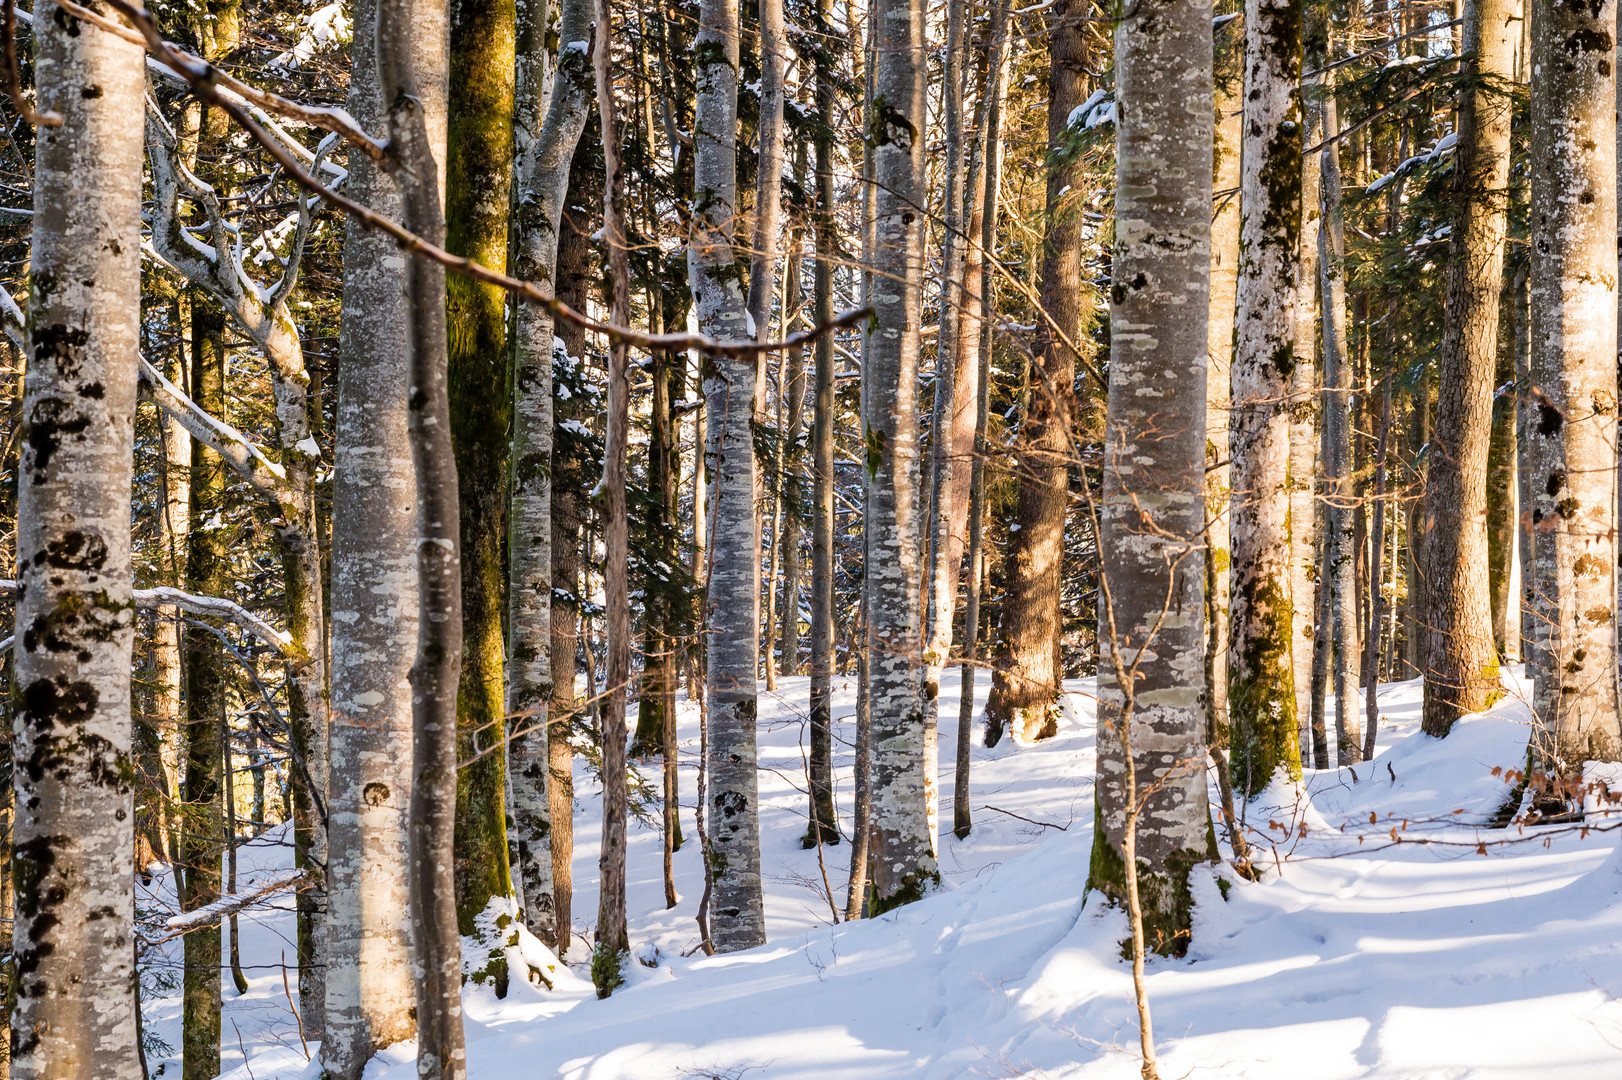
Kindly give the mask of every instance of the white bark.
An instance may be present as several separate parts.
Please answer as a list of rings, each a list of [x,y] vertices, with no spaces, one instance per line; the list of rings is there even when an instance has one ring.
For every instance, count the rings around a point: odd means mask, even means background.
[[[516,317],[517,361],[511,454],[513,482],[509,526],[510,581],[507,711],[518,716],[508,751],[517,852],[517,882],[527,927],[543,940],[567,947],[566,928],[557,927],[550,839],[549,752],[549,703],[553,679],[551,653],[552,551],[551,462],[553,438],[553,380],[554,324],[551,312],[535,304],[518,304]],[[554,287],[559,231],[572,158],[589,116],[595,82],[589,56],[573,44],[590,38],[591,10],[586,0],[563,0],[558,28],[560,47],[553,92],[539,131],[520,135],[520,145],[532,144],[521,160],[516,269],[519,277]],[[572,675],[572,656],[562,666]],[[535,43],[544,49],[544,32]]]
[[[139,310],[142,49],[92,29],[48,3],[35,31],[39,107],[61,116],[61,126],[38,128],[36,145],[30,351],[23,401],[25,431],[18,473],[18,710],[14,734],[16,805],[13,868],[17,889],[13,949],[16,1002],[11,1018],[11,1067],[13,1077],[122,1080],[140,1073],[133,940],[134,813],[130,679],[133,630],[130,518]]]
[[[755,728],[760,560],[752,422],[755,412],[757,358],[705,357],[703,382],[707,414],[706,456],[713,485],[710,566],[705,617],[708,664],[706,694],[709,722],[707,810],[714,884],[711,908],[714,946],[722,952],[753,947],[765,941],[760,862]],[[736,208],[737,71],[739,56],[738,0],[703,0],[695,46],[698,88],[694,138],[695,189],[691,247],[696,288],[694,299],[700,332],[722,340],[748,339],[746,304],[732,241]]]
[[[1579,9],[1551,3],[1532,5],[1532,239],[1530,377],[1531,406],[1525,450],[1532,498],[1528,506],[1534,537],[1531,580],[1526,583],[1534,616],[1528,662],[1533,681],[1533,764],[1551,774],[1539,804],[1558,807],[1570,801],[1552,786],[1579,777],[1586,759],[1615,760],[1619,755],[1615,649],[1616,557],[1614,474],[1617,466],[1615,77],[1613,47],[1617,5],[1607,1]]]
[[[917,524],[920,483],[917,394],[923,264],[924,144],[926,72],[922,0],[880,0],[872,9],[877,43],[869,140],[874,144],[875,234],[871,301],[876,313],[870,324],[863,378],[863,412],[867,470],[866,567],[871,633],[868,680],[870,705],[874,909],[879,912],[920,898],[939,878],[928,815],[930,709],[926,708],[920,601],[921,552]]]
[[[373,1053],[416,1035],[409,912],[409,821],[412,757],[400,749],[410,744],[412,711],[409,670],[417,638],[417,555],[413,541],[416,507],[406,396],[410,367],[410,315],[405,296],[406,257],[386,236],[351,224],[345,239],[332,531],[332,703],[330,732],[327,1028],[322,1043],[322,1063],[336,1080],[357,1080]],[[348,110],[368,131],[380,131],[385,119],[375,48],[376,0],[358,0]],[[396,184],[365,156],[353,154],[348,182],[350,195],[391,218],[401,216],[404,204]],[[443,4],[420,0],[413,5],[413,47],[427,60],[445,51],[447,26]],[[423,83],[424,106],[443,156],[445,86]],[[444,60],[423,68],[444,71]]]

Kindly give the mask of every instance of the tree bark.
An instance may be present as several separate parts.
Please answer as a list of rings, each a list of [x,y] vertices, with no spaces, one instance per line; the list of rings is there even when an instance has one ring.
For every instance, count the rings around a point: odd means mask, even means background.
[[[1290,778],[1299,774],[1292,663],[1288,476],[1290,383],[1295,364],[1293,344],[1301,198],[1302,117],[1297,89],[1302,51],[1300,8],[1287,3],[1247,0],[1245,18],[1246,51],[1245,128],[1241,175],[1241,224],[1235,344],[1231,381],[1231,528],[1232,558],[1229,667],[1229,709],[1233,730],[1233,782],[1248,796],[1263,790],[1281,768]]]
[[[457,814],[458,685],[461,667],[463,634],[458,481],[449,403],[445,272],[440,265],[423,257],[408,261],[405,281],[410,320],[409,422],[417,508],[418,645],[410,675],[413,715],[413,767],[410,812],[410,906],[418,1035],[419,1080],[466,1080],[466,1063],[461,1004],[462,967],[454,867]],[[389,168],[404,193],[402,224],[431,242],[443,244],[446,230],[439,190],[439,175],[422,103],[424,91],[448,78],[449,59],[414,56],[411,0],[378,0],[378,64],[383,102],[388,104]]]
[[[1207,636],[1206,689],[1211,742],[1225,751],[1230,741],[1227,698],[1228,689],[1229,601],[1231,564],[1229,508],[1231,473],[1229,438],[1230,400],[1240,236],[1240,155],[1243,131],[1243,43],[1241,26],[1231,21],[1215,28],[1213,44],[1213,82],[1215,98],[1213,193],[1214,204],[1211,237],[1210,295],[1207,328],[1208,369],[1206,383],[1206,632]]]
[[[761,880],[755,733],[759,619],[759,532],[755,501],[757,474],[752,431],[758,358],[705,357],[703,361],[707,415],[706,452],[714,485],[705,625],[707,648],[708,788],[715,947],[723,952],[754,947],[765,941]],[[696,275],[695,303],[700,332],[719,340],[747,340],[747,312],[732,241],[736,208],[737,73],[739,58],[738,0],[703,0],[694,48],[698,86],[694,136],[695,194],[691,244]]]
[[[823,335],[814,345],[814,395],[811,439],[813,488],[810,650],[810,813],[813,823],[809,830],[836,841],[839,834],[833,799],[831,689],[835,660],[834,610],[835,442],[836,403],[834,393],[835,360],[833,335]],[[817,0],[816,23],[823,46],[816,54],[816,96],[819,125],[815,138],[816,207],[815,228],[816,259],[813,284],[813,319],[820,325],[833,317],[834,261],[839,254],[833,169],[833,124],[839,55],[829,20],[833,0]]]
[[[504,914],[513,891],[506,834],[504,647],[502,620],[505,580],[502,547],[507,496],[507,434],[511,418],[505,295],[501,289],[458,275],[448,279],[447,308],[450,409],[460,495],[462,602],[465,648],[458,701],[459,758],[471,762],[458,770],[456,849],[457,913],[462,934],[477,935],[479,916]],[[515,0],[460,0],[451,10],[447,164],[445,194],[448,250],[495,268],[507,266],[513,139],[516,19]],[[505,994],[507,975],[501,960],[493,957],[490,969],[499,996]]]
[[[352,224],[345,238],[332,526],[333,680],[330,736],[327,1025],[321,1063],[336,1080],[357,1080],[376,1051],[415,1036],[409,849],[412,757],[400,751],[411,738],[410,660],[418,639],[417,554],[414,544],[416,505],[407,398],[412,347],[406,261],[390,238]],[[446,12],[442,3],[415,0],[412,39],[425,119],[437,162],[444,160]],[[375,42],[380,11],[376,0],[357,2],[348,111],[369,132],[382,129],[387,119]],[[351,157],[348,192],[369,207],[398,220],[405,207],[402,189],[364,154]]]
[[[603,499],[606,678],[602,731],[603,818],[599,865],[600,891],[592,974],[599,997],[606,997],[624,981],[620,968],[629,951],[626,905],[626,830],[627,824],[626,709],[630,671],[631,642],[626,464],[630,412],[627,345],[615,341],[609,346],[607,374],[607,415],[602,482]],[[624,177],[620,161],[611,67],[612,35],[611,0],[596,0],[593,64],[604,161],[603,235],[608,254],[608,305],[611,324],[628,326],[630,278],[623,208]]]
[[[551,835],[555,827],[548,784],[554,723],[548,707],[554,696],[553,615],[553,567],[554,322],[550,311],[535,304],[519,304],[515,313],[516,355],[512,448],[512,498],[509,527],[510,586],[507,712],[518,717],[521,731],[508,747],[522,901],[526,926],[543,940],[567,948],[566,919],[558,919]],[[589,117],[595,81],[582,43],[590,39],[592,14],[589,0],[566,0],[559,7],[557,72],[544,121],[521,165],[516,268],[518,277],[557,286],[560,234],[573,157]],[[572,702],[574,649],[557,659]],[[545,52],[546,27],[527,29],[527,49]]]
[[[1464,81],[1458,116],[1455,158],[1456,208],[1451,236],[1443,333],[1438,362],[1436,421],[1430,451],[1422,534],[1426,543],[1427,602],[1422,659],[1425,687],[1422,728],[1435,737],[1445,736],[1459,716],[1484,709],[1501,690],[1491,611],[1487,514],[1488,457],[1491,438],[1493,390],[1498,363],[1498,328],[1506,231],[1511,101],[1485,85],[1512,78],[1513,52],[1518,31],[1513,0],[1466,0],[1464,7]]]
[[[1525,453],[1533,496],[1528,506],[1535,538],[1530,583],[1534,623],[1528,666],[1532,675],[1534,724],[1532,756],[1540,809],[1546,812],[1582,804],[1560,785],[1579,781],[1585,760],[1612,761],[1622,755],[1618,725],[1615,649],[1616,292],[1615,77],[1612,61],[1617,5],[1607,2],[1579,10],[1550,3],[1534,3],[1532,34],[1532,236],[1530,392],[1533,400]]]
[[[870,137],[874,144],[875,224],[873,316],[868,337],[868,358],[862,374],[868,500],[866,521],[870,632],[869,695],[872,728],[873,914],[919,899],[939,880],[928,817],[929,725],[921,650],[920,557],[916,503],[920,493],[917,386],[923,258],[922,216],[926,72],[922,0],[883,0],[873,8],[876,41]]]
[[[133,946],[134,803],[129,767],[133,751],[130,681],[134,626],[130,520],[136,379],[132,363],[139,345],[142,49],[90,28],[49,2],[35,9],[35,70],[39,109],[60,116],[59,127],[39,126],[36,136],[29,319],[31,350],[23,390],[24,443],[18,468],[16,662],[17,713],[12,734],[17,804],[12,860],[16,897],[12,960],[11,1067],[13,1077],[112,1080],[138,1073],[140,1048]]]
[[[1332,636],[1331,681],[1336,703],[1337,766],[1362,761],[1355,678],[1352,671],[1358,636],[1354,475],[1351,466],[1352,415],[1350,398],[1352,382],[1351,361],[1347,345],[1344,264],[1345,249],[1339,147],[1337,141],[1324,145],[1322,171],[1323,224],[1318,237],[1322,300],[1324,373],[1323,476],[1326,503],[1325,548],[1322,572],[1330,575],[1327,615]],[[1326,138],[1340,134],[1332,75],[1325,81],[1330,89],[1323,102]]]
[[[1206,715],[1198,671],[1203,667],[1205,431],[1213,148],[1211,10],[1203,0],[1147,0],[1115,30],[1117,102],[1116,242],[1112,272],[1111,349],[1100,546],[1111,554],[1101,576],[1097,818],[1088,884],[1115,902],[1140,908],[1145,942],[1158,953],[1181,954],[1187,947],[1192,917],[1188,878],[1192,866],[1212,858],[1204,772]]]

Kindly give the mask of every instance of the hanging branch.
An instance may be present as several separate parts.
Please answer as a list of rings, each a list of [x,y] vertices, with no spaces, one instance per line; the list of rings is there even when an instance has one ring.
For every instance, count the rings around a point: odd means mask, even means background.
[[[555,317],[589,332],[601,334],[613,343],[652,352],[696,351],[715,356],[747,356],[804,347],[826,334],[858,324],[873,314],[871,307],[848,311],[825,323],[776,342],[718,341],[696,333],[649,334],[592,319],[533,285],[454,254],[323,184],[279,141],[271,137],[241,99],[223,94],[210,65],[189,63],[183,53],[160,36],[147,9],[124,0],[107,0],[108,4],[128,17],[142,34],[147,50],[184,79],[196,98],[224,111],[256,141],[296,184],[333,205],[364,226],[389,234],[406,250],[436,262],[449,271],[498,287],[520,298],[547,308]]]
[[[171,587],[157,587],[148,589],[134,589],[133,594],[134,607],[141,610],[155,610],[166,607],[175,608],[193,615],[214,617],[235,624],[272,648],[282,657],[295,660],[302,659],[287,633],[276,629],[263,619],[231,600],[188,593]],[[0,579],[0,594],[11,596],[16,594],[17,584],[13,579]],[[13,640],[8,638],[2,645]]]

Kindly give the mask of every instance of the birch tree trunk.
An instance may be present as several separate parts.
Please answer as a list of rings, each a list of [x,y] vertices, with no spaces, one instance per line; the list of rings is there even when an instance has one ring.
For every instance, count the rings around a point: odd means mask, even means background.
[[[832,787],[832,748],[831,685],[835,660],[834,619],[834,511],[836,402],[834,395],[835,356],[833,335],[824,334],[814,345],[814,395],[811,438],[813,483],[810,651],[810,811],[817,834],[836,840],[839,834]],[[819,125],[815,138],[816,205],[815,230],[816,259],[813,284],[813,318],[819,326],[833,317],[834,260],[839,252],[835,215],[833,132],[838,55],[829,20],[832,0],[817,0],[816,25],[824,46],[816,55],[816,102]]]
[[[1062,148],[1071,114],[1084,101],[1087,72],[1083,21],[1070,15],[1082,6],[1073,0],[1057,6],[1050,36],[1051,66],[1048,111],[1048,142],[1050,146],[1041,301],[1054,326],[1041,322],[1027,410],[1015,450],[1019,467],[1018,529],[1011,534],[1007,559],[1007,594],[1002,609],[1003,656],[998,662],[986,708],[989,725],[1009,726],[1018,740],[1028,743],[1057,734],[1061,676],[1063,532],[1068,500],[1068,466],[1074,453],[1070,435],[1076,357],[1063,338],[1075,343],[1081,326],[1083,219],[1074,206],[1065,206],[1064,195],[1082,186],[1080,155]]]
[[[926,72],[922,0],[880,0],[873,9],[876,45],[870,138],[874,145],[875,239],[872,305],[877,312],[870,324],[863,390],[868,500],[866,523],[871,631],[869,685],[872,730],[873,914],[922,898],[939,877],[929,826],[927,787],[933,769],[925,754],[931,747],[920,640],[920,555],[916,503],[920,493],[917,386],[923,258],[922,217]]]
[[[472,762],[459,769],[456,850],[458,920],[463,934],[485,933],[477,923],[504,915],[512,888],[506,832],[504,645],[502,625],[505,580],[502,547],[507,500],[508,432],[511,419],[505,292],[459,274],[448,281],[447,305],[450,403],[459,482],[465,656],[459,687],[460,757]],[[460,0],[451,8],[446,209],[448,250],[495,268],[505,268],[508,256],[516,22],[515,0]],[[501,959],[491,956],[491,969],[498,995],[505,995],[507,975]]]
[[[11,862],[16,885],[10,1070],[18,1079],[111,1080],[138,1075],[140,1054],[133,943],[134,806],[129,764],[133,754],[130,684],[134,623],[130,529],[133,440],[140,299],[139,260],[143,50],[89,27],[49,3],[35,9],[35,69],[39,108],[61,117],[58,127],[39,126],[36,137],[29,361],[22,394],[25,437],[18,470],[17,553],[18,576],[16,682],[19,706],[12,737],[17,807]]]
[[[1533,680],[1533,758],[1539,810],[1554,813],[1581,803],[1560,786],[1580,780],[1584,760],[1615,761],[1619,756],[1615,647],[1616,309],[1615,77],[1612,59],[1617,7],[1610,1],[1579,10],[1543,0],[1532,7],[1532,240],[1530,378],[1533,404],[1525,452],[1532,497],[1528,506],[1535,538],[1530,583],[1534,629],[1527,663]]]
[[[1293,343],[1301,197],[1302,117],[1297,89],[1302,53],[1300,10],[1286,0],[1246,0],[1245,127],[1241,176],[1241,224],[1235,344],[1231,381],[1231,532],[1232,554],[1229,668],[1229,710],[1233,728],[1233,780],[1247,796],[1261,791],[1281,768],[1291,777],[1299,774],[1292,664],[1288,477],[1289,435],[1288,395],[1295,364]]]
[[[710,534],[711,556],[704,625],[707,645],[706,693],[709,728],[707,768],[715,946],[721,952],[750,948],[765,942],[761,884],[755,725],[759,614],[759,532],[755,508],[756,468],[752,427],[755,414],[756,358],[705,357],[703,381],[707,412],[706,455],[714,488]],[[696,278],[695,305],[700,331],[720,340],[746,340],[748,315],[732,238],[736,214],[736,148],[739,27],[737,0],[703,0],[694,48],[698,88],[694,138],[695,197],[691,241]]]
[[[462,968],[454,867],[457,800],[458,689],[463,637],[458,479],[451,437],[444,269],[426,258],[407,262],[405,285],[410,319],[409,421],[417,508],[418,645],[412,670],[413,762],[410,816],[410,905],[418,1035],[417,1069],[420,1080],[466,1080],[466,1064],[461,1005]],[[442,244],[446,233],[437,171],[420,89],[443,84],[450,64],[431,66],[428,57],[413,54],[412,0],[378,0],[378,65],[382,100],[388,104],[389,166],[403,192],[402,224],[431,242]]]
[[[183,618],[178,614],[159,613],[156,619],[154,647],[154,677],[160,685],[155,695],[153,723],[156,728],[162,798],[159,820],[164,849],[162,855],[180,876],[184,871],[179,848],[182,819],[180,809],[184,712]],[[164,412],[161,416],[163,451],[163,498],[159,519],[159,558],[163,583],[184,588],[189,530],[190,478],[194,442],[178,420]],[[186,343],[182,341],[165,361],[166,377],[185,386]],[[176,324],[181,325],[182,306],[176,301]]]
[[[1322,160],[1322,194],[1323,219],[1319,242],[1323,322],[1323,475],[1326,509],[1323,573],[1329,574],[1326,615],[1332,637],[1331,683],[1336,702],[1336,765],[1354,764],[1362,760],[1355,678],[1351,666],[1358,651],[1358,621],[1356,613],[1356,552],[1354,514],[1356,495],[1351,464],[1351,364],[1347,343],[1344,255],[1345,251],[1339,147],[1337,142],[1325,144]],[[1325,136],[1334,138],[1340,132],[1331,74],[1324,103]]]
[[[553,551],[553,378],[554,324],[551,312],[537,304],[516,305],[516,367],[511,455],[513,487],[509,526],[510,586],[508,600],[509,651],[507,675],[507,712],[523,717],[508,750],[519,867],[518,881],[526,925],[543,940],[567,948],[567,937],[559,938],[551,839],[554,824],[548,787],[552,717],[549,710],[554,688],[552,637]],[[573,157],[590,114],[595,81],[583,43],[591,38],[590,0],[565,0],[559,7],[557,71],[545,119],[521,165],[516,276],[557,288],[559,233]],[[574,653],[557,659],[572,699]],[[526,38],[532,48],[545,49],[546,28]]]
[[[1116,903],[1139,900],[1147,944],[1158,952],[1180,954],[1187,948],[1191,914],[1188,874],[1193,865],[1211,858],[1204,772],[1206,715],[1199,673],[1203,665],[1203,564],[1205,432],[1213,147],[1211,20],[1205,0],[1147,0],[1115,29],[1117,114],[1116,242],[1112,274],[1111,351],[1100,546],[1111,554],[1102,570],[1099,667],[1098,816],[1088,884]]]
[[[332,528],[333,672],[329,793],[327,1029],[322,1042],[322,1065],[337,1080],[358,1080],[369,1059],[380,1049],[416,1036],[415,995],[411,967],[409,824],[413,757],[400,751],[411,739],[410,666],[418,635],[415,469],[412,463],[406,390],[411,372],[411,313],[406,296],[406,258],[390,238],[352,224],[345,239]],[[442,2],[414,0],[412,37],[424,113],[437,163],[444,160],[446,13]],[[348,111],[368,131],[381,131],[387,121],[376,48],[379,8],[376,0],[358,0]],[[363,154],[352,156],[347,191],[358,201],[397,221],[405,208],[398,185]]]
[[[1427,734],[1444,737],[1462,714],[1483,710],[1501,691],[1490,594],[1487,490],[1507,214],[1511,101],[1486,85],[1513,78],[1513,54],[1519,30],[1514,0],[1464,0],[1463,50],[1466,58],[1454,164],[1456,209],[1450,240],[1443,333],[1439,354],[1435,429],[1431,443],[1423,523],[1427,582],[1422,663],[1425,685],[1422,727]]]

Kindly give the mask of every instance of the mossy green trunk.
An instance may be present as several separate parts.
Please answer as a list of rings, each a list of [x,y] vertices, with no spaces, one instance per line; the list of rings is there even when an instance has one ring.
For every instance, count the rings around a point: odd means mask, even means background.
[[[510,406],[504,292],[454,275],[446,283],[451,431],[459,482],[464,655],[458,697],[458,756],[463,762],[489,751],[459,770],[455,848],[458,921],[465,935],[490,901],[512,893],[505,823],[504,741],[503,564],[502,557]],[[450,50],[449,140],[445,198],[448,249],[500,271],[506,268],[512,158],[516,12],[513,0],[466,0],[454,6]]]

